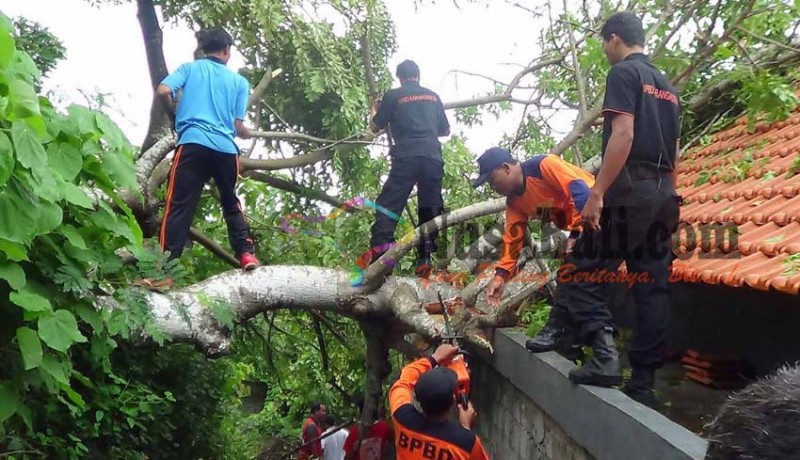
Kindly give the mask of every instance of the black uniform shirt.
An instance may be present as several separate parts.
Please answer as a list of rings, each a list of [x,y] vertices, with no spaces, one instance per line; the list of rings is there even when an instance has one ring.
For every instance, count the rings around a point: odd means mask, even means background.
[[[668,173],[674,169],[676,154],[676,143],[680,134],[680,109],[677,91],[662,72],[654,67],[646,55],[639,53],[634,53],[612,67],[607,77],[603,112],[605,116],[603,128],[602,150],[604,156],[612,131],[611,114],[620,114],[634,117],[634,138],[630,153],[625,166],[606,194],[613,199],[620,195],[629,193],[633,181],[642,177],[646,178]]]
[[[402,157],[422,156],[441,160],[441,145],[437,137],[449,131],[449,124],[441,100],[437,94],[413,81],[404,81],[400,87],[388,91],[384,96],[380,107],[373,119],[373,123],[382,129],[389,125],[389,129],[393,138],[394,144],[390,150],[391,156]]]

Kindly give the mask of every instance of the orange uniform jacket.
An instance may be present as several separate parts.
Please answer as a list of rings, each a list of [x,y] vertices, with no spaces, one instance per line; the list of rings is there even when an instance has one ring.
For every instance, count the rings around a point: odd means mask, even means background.
[[[594,185],[594,176],[554,155],[540,155],[521,163],[524,179],[524,191],[520,194],[507,197],[506,204],[506,224],[503,239],[504,243],[501,256],[495,273],[506,279],[515,268],[523,243],[529,219],[539,216],[543,209],[548,209],[555,218],[552,222],[563,230],[570,230],[573,236],[580,231],[582,226],[581,211],[588,198],[590,188]]]
[[[390,388],[389,399],[395,431],[396,460],[489,460],[478,436],[471,431],[452,421],[434,422],[430,421],[414,407],[412,395],[417,380],[425,372],[431,369],[431,363],[426,357],[403,367],[399,380]]]

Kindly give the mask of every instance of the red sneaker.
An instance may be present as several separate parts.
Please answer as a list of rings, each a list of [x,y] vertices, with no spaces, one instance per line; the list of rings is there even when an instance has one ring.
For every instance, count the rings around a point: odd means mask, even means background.
[[[258,260],[253,254],[249,253],[243,253],[240,257],[240,263],[243,270],[248,271],[253,270],[261,264]]]

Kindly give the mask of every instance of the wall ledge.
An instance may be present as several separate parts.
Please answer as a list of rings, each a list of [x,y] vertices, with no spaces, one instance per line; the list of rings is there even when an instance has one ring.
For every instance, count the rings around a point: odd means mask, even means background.
[[[569,370],[575,367],[572,363],[554,352],[535,354],[528,352],[523,345],[527,338],[521,331],[514,329],[499,329],[494,332],[492,340],[495,352],[476,351],[478,357],[508,379],[516,387],[536,404],[578,444],[598,460],[644,459],[649,460],[703,460],[709,443],[703,439],[655,411],[634,401],[618,390],[574,384],[567,377]]]

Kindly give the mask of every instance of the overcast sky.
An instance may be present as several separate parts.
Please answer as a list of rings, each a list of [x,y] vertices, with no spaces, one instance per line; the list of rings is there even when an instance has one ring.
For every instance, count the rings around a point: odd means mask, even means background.
[[[103,93],[114,109],[110,114],[135,145],[141,142],[147,127],[151,92],[144,48],[133,2],[93,8],[84,0],[0,0],[0,11],[9,16],[24,16],[45,25],[62,40],[67,50],[67,57],[51,74],[45,86],[60,101],[87,104],[82,92],[88,95]],[[445,101],[468,98],[491,91],[494,84],[483,79],[452,73],[457,69],[489,75],[507,83],[519,69],[537,55],[537,24],[527,13],[498,0],[493,1],[491,8],[484,5],[463,4],[459,10],[448,1],[440,1],[416,10],[412,0],[393,0],[387,2],[396,25],[398,51],[390,61],[390,69],[407,57],[414,60],[420,65],[423,84],[438,92]],[[182,24],[162,24],[164,31],[164,51],[170,71],[191,58],[195,45],[193,32]],[[519,114],[504,116],[500,121],[488,116],[482,126],[468,130],[468,146],[478,154],[499,139],[504,131],[513,131],[519,120]],[[234,69],[242,65],[241,59],[233,59],[230,64]],[[452,124],[455,113],[448,112]]]

